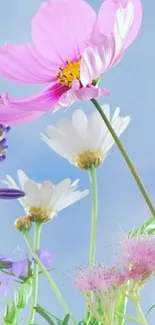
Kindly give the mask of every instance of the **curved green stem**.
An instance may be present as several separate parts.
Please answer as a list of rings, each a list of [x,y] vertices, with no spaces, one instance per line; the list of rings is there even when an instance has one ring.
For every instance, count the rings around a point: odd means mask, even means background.
[[[92,203],[92,214],[91,227],[91,231],[90,246],[89,261],[90,265],[94,265],[95,261],[96,249],[97,228],[98,210],[98,205],[97,188],[97,184],[96,169],[93,165],[89,170],[90,183],[91,187]]]
[[[138,317],[138,318],[140,325],[148,325],[147,321],[144,315],[140,306],[140,305],[139,301],[134,301],[134,302],[136,309]]]
[[[34,321],[35,313],[35,309],[33,308],[37,306],[38,290],[38,286],[39,270],[39,266],[37,262],[36,264],[35,262],[33,271],[32,286],[32,296],[30,312],[29,318],[28,325],[31,325]],[[35,251],[39,249],[40,243],[40,238],[42,226],[42,223],[37,222],[36,224],[35,222],[34,239],[34,245],[33,250]]]
[[[29,237],[27,233],[24,233],[24,237],[28,248],[31,254],[34,258],[35,260],[38,264],[42,272],[45,276],[49,282],[49,283],[57,298],[59,302],[62,306],[66,314],[70,314],[70,316],[74,324],[76,325],[76,321],[72,315],[72,314],[70,310],[64,300],[59,289],[58,288],[55,282],[52,278],[47,270],[44,266],[43,264],[33,249],[31,245],[31,243]]]
[[[151,201],[147,192],[134,167],[127,153],[118,137],[112,127],[108,119],[107,118],[98,102],[94,99],[91,99],[91,101],[94,105],[98,111],[105,123],[112,136],[116,143],[118,147],[128,166],[139,188],[144,199],[150,210],[154,218],[155,216],[155,210],[154,206]]]

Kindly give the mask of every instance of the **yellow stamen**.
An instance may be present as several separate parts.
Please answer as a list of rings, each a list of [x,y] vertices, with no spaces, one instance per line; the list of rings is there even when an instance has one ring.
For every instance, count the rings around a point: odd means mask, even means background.
[[[35,207],[30,206],[27,210],[28,210],[29,216],[31,220],[31,221],[36,222],[40,222],[44,223],[49,221],[53,218],[55,214],[52,210],[53,209],[40,207]]]
[[[79,60],[75,62],[71,61],[66,61],[66,66],[64,67],[59,67],[60,72],[56,75],[60,83],[64,86],[70,87],[72,86],[72,82],[76,79],[80,80],[80,60]]]
[[[93,166],[96,167],[100,167],[103,162],[104,158],[102,153],[99,150],[95,151],[86,150],[82,152],[81,152],[75,160],[75,165],[82,169],[88,169]]]

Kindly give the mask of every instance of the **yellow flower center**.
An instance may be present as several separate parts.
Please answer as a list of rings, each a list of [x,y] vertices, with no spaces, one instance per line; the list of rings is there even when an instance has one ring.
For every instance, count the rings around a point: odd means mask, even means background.
[[[80,80],[80,58],[79,60],[75,62],[71,61],[66,61],[66,65],[65,67],[61,67],[58,69],[62,72],[59,72],[56,76],[61,84],[64,86],[70,87],[72,86],[72,82],[76,79]]]
[[[46,208],[40,207],[28,206],[30,207],[26,207],[28,208],[26,209],[31,221],[36,222],[40,222],[44,223],[49,221],[54,217],[55,213],[56,212],[53,212],[51,208]]]
[[[74,160],[75,165],[82,169],[88,169],[93,166],[96,167],[100,167],[104,160],[103,154],[98,150],[94,151],[86,150],[78,154],[78,155]]]

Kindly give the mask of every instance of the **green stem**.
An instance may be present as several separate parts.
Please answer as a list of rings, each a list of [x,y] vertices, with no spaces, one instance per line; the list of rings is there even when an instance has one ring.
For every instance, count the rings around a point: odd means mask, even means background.
[[[94,265],[95,261],[96,249],[97,228],[98,207],[97,186],[97,180],[96,173],[96,169],[93,165],[89,170],[90,183],[91,187],[92,201],[92,212],[91,229],[90,248],[89,258],[89,262],[91,266]]]
[[[62,306],[66,314],[70,314],[70,316],[74,324],[76,325],[76,321],[72,315],[71,311],[70,310],[64,300],[59,289],[58,288],[55,282],[51,277],[49,273],[35,252],[32,248],[31,243],[29,237],[27,233],[24,233],[24,237],[28,248],[31,254],[34,258],[35,260],[38,264],[42,272],[45,276],[49,282],[49,283],[57,298],[59,302]]]
[[[154,218],[155,216],[155,210],[154,206],[151,201],[144,186],[137,173],[127,153],[118,137],[112,127],[108,119],[107,118],[98,102],[94,99],[91,99],[91,101],[94,105],[98,111],[105,123],[112,136],[116,143],[118,147],[128,166],[139,188],[144,199],[150,210]]]
[[[134,301],[138,317],[139,321],[140,324],[143,325],[148,325],[147,321],[141,309],[139,301]]]
[[[37,262],[36,264],[35,262],[33,271],[32,286],[32,295],[31,306],[29,318],[28,324],[31,325],[34,321],[35,313],[35,309],[33,308],[37,306],[38,291],[38,287],[39,271],[39,266]],[[40,234],[41,236],[42,223],[37,222],[35,223],[34,236],[34,245],[33,250],[35,251],[39,249],[40,243]]]

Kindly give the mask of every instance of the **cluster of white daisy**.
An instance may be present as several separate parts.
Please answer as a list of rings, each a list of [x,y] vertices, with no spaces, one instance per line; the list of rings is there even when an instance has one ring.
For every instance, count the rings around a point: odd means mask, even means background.
[[[41,134],[41,138],[56,152],[66,159],[72,164],[84,170],[89,170],[92,166],[97,167],[101,166],[109,152],[115,143],[110,133],[98,112],[94,111],[87,116],[82,110],[78,109],[74,111],[71,120],[67,119],[60,120],[56,126],[51,125],[47,126],[45,134]],[[19,169],[18,174],[19,182],[20,186],[19,187],[9,175],[6,176],[6,180],[3,181],[9,188],[20,189],[25,192],[25,197],[19,199],[26,212],[27,223],[25,225],[25,218],[23,221],[23,228],[30,224],[30,221],[37,221],[46,222],[52,219],[58,212],[86,196],[89,191],[87,190],[81,192],[77,190],[79,179],[73,182],[69,179],[66,179],[55,185],[50,181],[46,181],[42,183],[37,183],[33,180],[29,179],[23,171]],[[103,105],[102,108],[113,129],[119,137],[129,124],[130,120],[130,116],[123,117],[119,115],[120,109],[117,107],[111,119],[110,116],[110,107],[107,105]],[[15,225],[21,228],[21,219]]]

